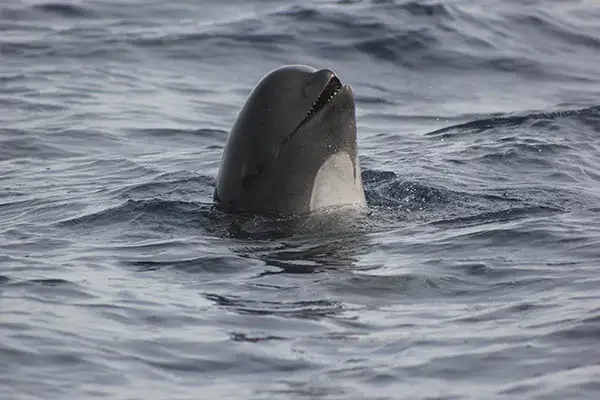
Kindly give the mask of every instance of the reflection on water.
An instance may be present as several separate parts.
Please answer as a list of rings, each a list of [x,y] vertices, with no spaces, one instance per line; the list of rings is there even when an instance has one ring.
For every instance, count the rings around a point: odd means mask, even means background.
[[[230,249],[242,257],[263,260],[267,265],[280,268],[278,272],[270,271],[264,273],[310,273],[316,270],[350,268],[355,268],[359,257],[369,251],[369,240],[368,231],[371,227],[368,214],[361,212],[330,211],[329,212],[307,216],[272,220],[259,217],[234,216],[229,231],[230,235],[235,238],[242,238],[246,240],[243,244],[234,246]]]

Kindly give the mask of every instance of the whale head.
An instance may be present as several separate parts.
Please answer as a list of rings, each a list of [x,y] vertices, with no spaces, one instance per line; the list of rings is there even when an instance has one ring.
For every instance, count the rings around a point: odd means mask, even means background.
[[[250,93],[228,136],[217,179],[214,200],[217,207],[229,212],[246,212],[267,215],[298,215],[333,206],[365,206],[365,199],[357,152],[357,137],[354,96],[351,88],[343,84],[335,73],[326,69],[317,70],[312,67],[293,65],[276,69],[266,75]]]

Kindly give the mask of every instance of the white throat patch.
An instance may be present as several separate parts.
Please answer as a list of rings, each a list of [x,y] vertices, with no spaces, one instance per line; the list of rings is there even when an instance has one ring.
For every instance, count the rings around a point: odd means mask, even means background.
[[[352,205],[361,206],[366,204],[360,171],[357,160],[356,167],[356,171],[349,154],[345,152],[339,152],[330,156],[322,165],[317,172],[312,190],[310,202],[310,210],[313,211],[320,208],[342,205]]]

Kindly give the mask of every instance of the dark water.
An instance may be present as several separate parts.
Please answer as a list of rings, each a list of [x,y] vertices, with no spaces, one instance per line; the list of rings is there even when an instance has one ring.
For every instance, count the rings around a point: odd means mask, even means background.
[[[84,1],[62,2],[4,0],[0,6],[0,399],[533,399],[597,399],[600,392],[600,5],[594,1],[308,1]],[[211,209],[212,193],[226,134],[251,87],[269,70],[291,62],[331,68],[354,88],[357,98],[360,150],[370,214],[344,231],[331,226],[292,235],[275,234],[257,220],[244,221],[232,231],[229,218]]]

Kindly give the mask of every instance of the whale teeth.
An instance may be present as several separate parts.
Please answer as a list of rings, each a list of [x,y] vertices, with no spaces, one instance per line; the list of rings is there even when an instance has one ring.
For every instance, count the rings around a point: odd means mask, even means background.
[[[343,87],[339,79],[334,76],[329,81],[318,97],[312,105],[302,120],[297,126],[294,131],[287,136],[283,143],[285,144],[300,128],[310,120],[313,115],[319,111],[334,99],[337,94],[343,89]]]
[[[320,95],[311,106],[304,119],[305,122],[308,118],[321,109],[335,97],[338,92],[342,89],[342,85],[337,77],[332,77]]]

